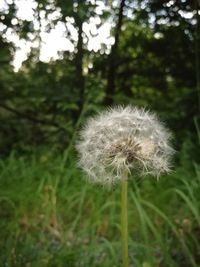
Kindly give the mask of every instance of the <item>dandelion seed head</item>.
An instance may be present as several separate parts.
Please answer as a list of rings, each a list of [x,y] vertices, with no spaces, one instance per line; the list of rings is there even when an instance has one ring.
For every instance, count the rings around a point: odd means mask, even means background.
[[[170,145],[171,134],[159,120],[156,115],[145,110],[129,106],[127,107],[116,107],[105,111],[88,120],[85,126],[80,133],[80,139],[77,144],[77,149],[80,155],[79,165],[88,175],[91,181],[103,184],[112,184],[121,180],[123,171],[126,170],[130,173],[136,173],[141,176],[148,175],[152,175],[157,177],[161,174],[170,171],[170,163],[173,150]]]

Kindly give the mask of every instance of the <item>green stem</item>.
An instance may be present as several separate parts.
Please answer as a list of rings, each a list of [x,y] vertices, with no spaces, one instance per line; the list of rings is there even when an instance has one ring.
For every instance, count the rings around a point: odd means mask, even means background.
[[[125,171],[122,177],[121,188],[121,226],[122,244],[122,251],[123,267],[128,267],[128,225],[127,206],[127,183],[128,185],[127,177],[128,179],[127,171]]]

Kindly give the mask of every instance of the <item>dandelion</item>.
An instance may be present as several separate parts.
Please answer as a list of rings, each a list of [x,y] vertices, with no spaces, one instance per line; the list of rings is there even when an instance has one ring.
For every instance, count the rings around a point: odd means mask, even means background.
[[[112,184],[122,180],[122,174],[126,169],[128,173],[134,172],[141,176],[152,174],[157,177],[161,174],[170,170],[170,159],[173,152],[169,142],[171,135],[155,115],[148,112],[143,109],[134,108],[129,106],[124,108],[120,107],[114,108],[104,112],[89,120],[80,134],[80,140],[77,146],[77,148],[80,154],[80,165],[84,171],[88,174],[90,181],[103,184]]]
[[[166,173],[170,171],[170,162],[173,154],[173,150],[170,145],[171,134],[159,120],[156,115],[145,110],[129,106],[127,107],[117,107],[107,110],[88,120],[85,126],[80,133],[80,139],[77,145],[77,149],[80,155],[79,165],[88,175],[89,180],[95,183],[99,183],[105,185],[112,185],[121,181],[122,189],[122,228],[123,250],[123,266],[128,267],[127,212],[127,179],[132,177],[130,174],[142,176],[152,175],[158,178],[162,173]]]

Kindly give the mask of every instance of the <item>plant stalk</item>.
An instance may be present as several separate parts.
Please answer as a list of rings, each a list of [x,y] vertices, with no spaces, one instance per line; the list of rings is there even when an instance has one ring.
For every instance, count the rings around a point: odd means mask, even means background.
[[[127,171],[124,171],[121,184],[121,227],[122,245],[122,255],[123,267],[128,267],[128,217],[127,200],[127,192],[128,186],[127,188],[128,180],[127,182],[128,175]]]

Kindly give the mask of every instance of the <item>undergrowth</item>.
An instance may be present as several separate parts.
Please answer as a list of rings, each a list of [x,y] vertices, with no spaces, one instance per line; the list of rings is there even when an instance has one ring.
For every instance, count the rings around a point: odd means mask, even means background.
[[[6,159],[0,161],[0,267],[19,267],[23,266],[32,267],[117,267],[121,265],[120,241],[120,215],[119,196],[120,192],[118,186],[109,190],[105,188],[87,183],[83,175],[77,167],[75,159],[71,158],[66,165],[63,161],[63,157],[50,152],[45,151],[41,153],[34,153],[30,156],[17,156],[14,152]],[[171,175],[161,178],[159,182],[149,176],[142,180],[134,177],[129,182],[129,247],[130,267],[196,267],[200,265],[200,166],[190,161],[187,168],[185,163],[179,165]]]

